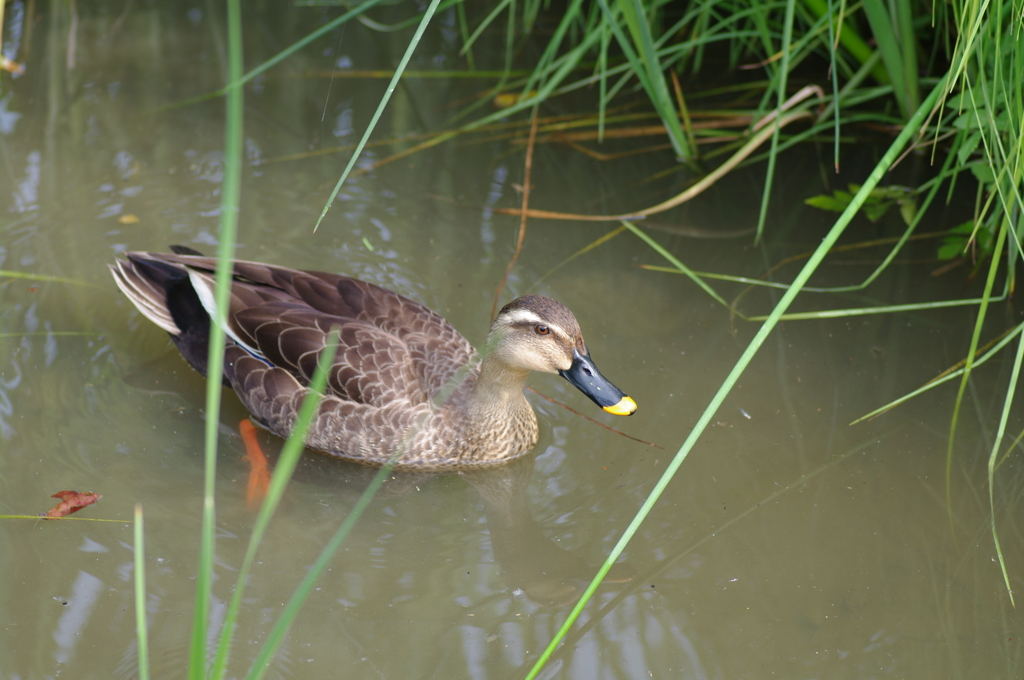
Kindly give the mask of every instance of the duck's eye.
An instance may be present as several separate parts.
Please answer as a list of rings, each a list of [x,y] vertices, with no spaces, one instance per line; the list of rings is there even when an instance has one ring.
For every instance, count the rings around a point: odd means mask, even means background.
[[[548,326],[544,325],[537,325],[535,328],[535,332],[539,335],[546,335],[550,333]]]

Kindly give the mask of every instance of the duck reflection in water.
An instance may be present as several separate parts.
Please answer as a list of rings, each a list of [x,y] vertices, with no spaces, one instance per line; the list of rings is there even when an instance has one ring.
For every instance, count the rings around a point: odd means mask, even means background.
[[[574,604],[599,568],[560,547],[547,534],[552,534],[534,519],[530,510],[527,489],[534,471],[535,455],[530,454],[501,467],[450,473],[468,482],[477,492],[482,502],[494,559],[500,568],[502,581],[512,591],[521,590],[530,601],[541,606],[562,606]],[[320,486],[329,485],[333,494],[339,493],[353,503],[378,471],[363,466],[334,462],[321,456],[306,456],[301,467],[296,470],[297,483]],[[400,472],[391,472],[378,494],[378,499],[387,500],[425,488],[439,473]],[[630,582],[637,572],[625,561],[613,566],[604,580],[605,584]]]

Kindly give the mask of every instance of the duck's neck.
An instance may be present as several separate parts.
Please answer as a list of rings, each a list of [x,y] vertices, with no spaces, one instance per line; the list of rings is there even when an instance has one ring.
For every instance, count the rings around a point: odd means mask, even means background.
[[[522,452],[532,447],[537,438],[537,420],[532,408],[523,393],[529,370],[515,369],[491,354],[482,361],[478,375],[462,407],[464,437],[475,442],[474,446],[486,449],[493,447],[505,449],[501,455],[509,455]],[[493,455],[497,451],[482,451],[484,456]]]
[[[472,389],[470,403],[487,411],[503,410],[526,402],[523,391],[530,370],[513,368],[491,354],[482,361],[477,379]]]

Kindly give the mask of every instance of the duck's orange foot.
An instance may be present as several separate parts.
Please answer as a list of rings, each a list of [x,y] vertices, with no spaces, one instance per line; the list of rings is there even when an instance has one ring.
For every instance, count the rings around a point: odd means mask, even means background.
[[[270,476],[267,460],[257,440],[256,427],[246,418],[239,423],[239,430],[246,448],[246,457],[251,467],[247,488],[247,504],[251,510],[257,509],[263,501],[270,484]]]

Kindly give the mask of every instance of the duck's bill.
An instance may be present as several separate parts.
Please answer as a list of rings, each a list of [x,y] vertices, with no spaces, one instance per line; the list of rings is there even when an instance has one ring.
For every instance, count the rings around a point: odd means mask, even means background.
[[[588,355],[574,349],[573,362],[569,369],[558,372],[562,376],[607,412],[617,415],[631,415],[638,409],[635,401],[629,397],[601,374]]]

